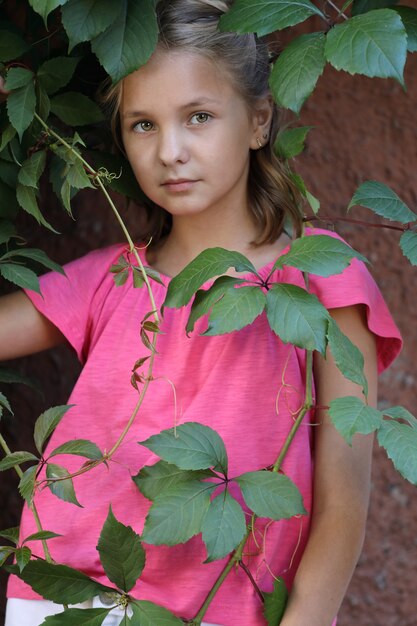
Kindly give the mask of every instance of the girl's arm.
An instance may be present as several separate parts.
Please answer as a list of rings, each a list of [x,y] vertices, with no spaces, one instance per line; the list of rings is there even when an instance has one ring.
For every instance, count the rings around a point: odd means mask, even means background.
[[[51,322],[38,311],[24,292],[19,291],[0,298],[0,360],[16,358],[44,350],[65,342],[64,336]]]
[[[326,410],[316,412],[314,421],[319,425],[313,426],[315,435],[314,462],[314,492],[311,533],[296,575],[285,614],[280,626],[331,626],[341,604],[361,551],[364,538],[369,496],[373,436],[354,435],[352,448],[347,444],[332,424]],[[365,361],[365,372],[369,387],[368,401],[370,405],[376,405],[377,366],[375,339],[366,326],[364,305],[357,305],[329,311],[342,330],[362,351]],[[360,388],[343,377],[329,354],[326,360],[319,355],[314,360],[317,406],[328,406],[332,399],[350,394],[364,399]]]

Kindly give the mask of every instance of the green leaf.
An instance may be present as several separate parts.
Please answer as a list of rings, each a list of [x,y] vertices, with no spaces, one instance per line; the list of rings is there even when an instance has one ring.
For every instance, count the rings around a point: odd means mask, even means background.
[[[22,542],[22,544],[23,544],[29,541],[36,541],[38,540],[43,541],[58,537],[63,535],[61,535],[56,533],[55,532],[43,530],[32,534],[25,538]]]
[[[142,535],[143,542],[155,545],[174,545],[185,542],[195,535],[201,532],[204,518],[209,506],[211,493],[216,488],[215,484],[196,481],[178,484],[175,489],[165,492],[154,501],[147,515]]]
[[[364,359],[361,352],[340,329],[336,322],[330,317],[328,329],[328,336],[329,346],[337,367],[343,375],[346,378],[362,387],[364,395],[367,396],[368,392],[368,384],[363,370],[364,366]]]
[[[13,370],[6,368],[0,368],[0,383],[4,383],[9,384],[17,383],[26,385],[31,388],[39,394],[42,395],[39,389],[40,385],[38,382]]]
[[[409,230],[404,232],[401,236],[400,241],[400,246],[403,253],[412,265],[417,265],[417,232]]]
[[[284,614],[288,598],[288,592],[283,578],[279,577],[274,579],[274,588],[272,593],[265,592],[263,593],[264,599],[264,607],[263,612],[264,616],[267,621],[268,626],[278,626]]]
[[[132,478],[141,493],[151,501],[166,491],[170,490],[177,485],[186,482],[200,480],[214,475],[211,471],[201,470],[194,471],[192,470],[181,470],[175,465],[162,461],[160,461],[155,464],[150,466],[145,466]]]
[[[279,133],[279,134],[274,145],[274,152],[280,157],[284,159],[289,159],[298,155],[304,151],[305,147],[305,141],[308,133],[314,127],[310,126],[305,126],[285,130]]]
[[[378,432],[378,439],[379,445],[385,448],[388,456],[392,461],[397,471],[412,484],[417,485],[417,430],[408,424],[404,424],[393,420],[384,420]]]
[[[32,553],[31,551],[28,547],[24,546],[20,548],[18,548],[15,552],[15,554],[16,562],[18,566],[20,571],[22,571],[26,567],[30,560]]]
[[[26,568],[21,573],[15,566],[9,566],[7,569],[18,576],[22,580],[32,587],[33,590],[45,599],[50,600],[59,604],[74,604],[86,601],[103,592],[113,592],[114,590],[98,583],[79,571],[64,565],[53,564],[39,559],[30,561]]]
[[[332,275],[341,273],[349,264],[354,257],[362,261],[367,262],[366,258],[345,243],[333,237],[326,235],[315,235],[302,237],[297,239],[292,242],[290,251],[284,255],[280,256],[273,267],[279,269],[285,266],[291,266],[300,269],[301,271],[325,277]]]
[[[287,519],[295,515],[303,515],[307,513],[304,508],[301,494],[293,482],[287,477],[276,472],[262,471],[247,472],[235,479],[241,488],[244,499],[248,507],[257,515],[261,517],[266,517],[276,520]]]
[[[348,209],[356,205],[367,207],[379,215],[392,221],[398,221],[404,224],[417,220],[417,215],[410,210],[394,191],[387,186],[377,181],[368,181],[360,185],[355,192],[353,197],[348,207]]]
[[[148,601],[144,601],[134,600],[130,605],[133,612],[133,616],[131,620],[132,626],[136,626],[140,623],[140,626],[184,626],[184,622],[178,618],[165,608]]]
[[[78,626],[100,626],[108,615],[111,609],[100,608],[92,609],[76,609],[72,608],[45,618],[44,622],[42,622],[42,626],[74,626],[75,624]]]
[[[134,0],[129,0],[121,3],[120,12],[115,22],[91,42],[92,49],[101,64],[115,82],[120,80],[148,61],[156,46],[157,41],[158,29],[154,5],[154,0],[143,0],[139,3]]]
[[[16,135],[16,129],[10,124],[6,126],[6,127],[2,132],[0,142],[0,154],[4,149]]]
[[[17,233],[16,229],[14,225],[10,220],[4,220],[0,219],[0,244],[8,243],[12,237],[16,237]]]
[[[199,318],[208,313],[216,301],[220,299],[228,290],[234,288],[234,286],[243,282],[241,279],[237,279],[229,276],[220,276],[208,290],[198,290],[195,296],[187,323],[186,328],[187,334],[193,331],[195,323]]]
[[[20,141],[24,132],[30,125],[35,115],[36,97],[34,83],[30,82],[25,86],[11,92],[7,99],[7,111],[9,119],[11,123],[18,133]]]
[[[18,67],[11,67],[8,71],[6,80],[4,85],[7,90],[11,91],[26,86],[33,81],[34,75],[32,71],[24,68]]]
[[[0,392],[0,406],[6,408],[13,416],[13,410],[12,412],[11,406],[8,400],[4,394]],[[1,379],[1,369],[0,372],[0,382],[4,382]]]
[[[96,37],[112,25],[120,13],[123,3],[112,0],[69,0],[62,10],[62,22],[67,33],[70,44],[69,51],[78,44],[85,41],[90,41]]]
[[[114,274],[113,278],[116,285],[117,286],[122,286],[127,282],[129,275],[129,271],[130,270],[126,269]]]
[[[68,0],[29,0],[29,4],[31,5],[35,12],[37,12],[43,19],[47,26],[47,19],[50,13],[57,8],[65,4]]]
[[[395,11],[388,9],[380,9],[356,16],[332,28],[327,35],[325,52],[327,60],[338,70],[344,70],[352,74],[362,74],[370,77],[393,78],[404,85],[403,74],[407,50],[407,38],[405,29],[400,17]]]
[[[42,455],[44,444],[55,429],[65,414],[73,405],[59,405],[61,406],[52,407],[40,415],[36,421],[34,429],[34,439],[36,447],[39,453]]]
[[[182,470],[198,470],[212,467],[226,475],[228,463],[226,450],[223,441],[216,431],[205,425],[194,422],[187,422],[174,428],[164,430],[144,441],[139,443],[152,451],[166,461],[174,464]]]
[[[6,539],[13,543],[13,544],[18,545],[19,541],[19,527],[14,527],[0,531],[0,537],[4,539]]]
[[[145,566],[145,552],[142,546],[139,535],[129,526],[125,526],[116,519],[110,506],[108,515],[101,532],[97,547],[104,570],[110,581],[114,583],[117,587],[125,592],[129,592],[133,587],[140,576]]]
[[[338,431],[342,435],[349,445],[351,445],[353,436],[357,433],[364,434],[369,434],[380,428],[383,418],[382,413],[376,409],[363,403],[357,396],[345,396],[331,401],[329,410],[329,414],[333,423]]]
[[[226,488],[225,490],[212,500],[204,520],[202,528],[202,537],[207,549],[207,558],[205,562],[211,562],[215,560],[224,558],[237,547],[244,537],[246,530],[246,525],[245,516],[241,506],[230,494]]]
[[[12,468],[26,462],[31,461],[38,461],[38,458],[30,452],[21,451],[17,451],[6,455],[0,462],[0,471],[4,471]]]
[[[63,275],[65,275],[65,271],[61,266],[50,259],[46,254],[46,253],[39,249],[25,248],[13,250],[3,255],[2,259],[16,257],[21,257],[26,258],[41,264],[49,269],[50,269]]]
[[[34,217],[39,224],[41,224],[56,234],[58,232],[46,221],[41,212],[38,206],[36,196],[36,191],[34,188],[25,186],[19,183],[16,189],[16,196],[19,204],[26,212]]]
[[[408,422],[410,426],[417,430],[417,420],[408,410],[401,406],[396,406],[382,411],[383,414],[397,420],[404,420]]]
[[[167,295],[163,307],[169,307],[178,308],[187,304],[196,291],[207,281],[212,278],[225,273],[228,269],[232,267],[238,272],[245,272],[257,276],[256,270],[252,263],[243,255],[238,252],[229,251],[222,248],[211,248],[203,251],[176,276],[170,281],[167,292]]]
[[[7,559],[13,554],[14,555],[16,549],[12,547],[6,546],[0,546],[0,567],[2,567]]]
[[[261,2],[258,0],[236,0],[230,10],[221,17],[220,22],[220,30],[225,31],[235,31],[239,33],[256,32],[259,37],[300,23],[313,15],[318,15],[324,18],[323,14],[313,3],[308,0],[265,0]]]
[[[146,266],[144,266],[145,272],[147,276],[159,284],[163,285],[164,287],[164,282],[161,277],[161,275],[157,271],[150,267]],[[134,270],[139,271],[141,270],[138,268],[134,268]]]
[[[104,117],[99,107],[89,98],[83,94],[78,92],[66,92],[54,96],[51,100],[51,111],[60,119],[65,123],[71,126],[79,126],[97,123],[103,121]]]
[[[50,112],[50,100],[46,92],[38,82],[36,85],[37,109],[38,115],[44,120],[48,119]]]
[[[317,350],[323,355],[325,354],[327,339],[326,340],[329,316],[328,312],[315,295],[309,293],[297,286],[283,283],[273,285],[268,292],[266,309],[268,320],[272,330],[279,336],[284,343],[289,343],[308,350]]]
[[[82,506],[77,499],[75,492],[72,478],[69,478],[69,472],[63,467],[52,463],[48,463],[46,469],[46,475],[48,479],[61,479],[47,484],[51,492],[57,497],[62,500],[73,504],[82,508]]]
[[[26,289],[30,289],[40,294],[40,288],[39,281],[35,273],[31,270],[21,265],[9,263],[0,263],[0,274],[6,279],[20,287]]]
[[[5,62],[16,59],[22,55],[27,51],[29,47],[27,43],[17,34],[13,32],[6,30],[0,29],[0,61]]]
[[[48,456],[51,457],[61,454],[68,454],[81,456],[93,460],[98,460],[104,456],[96,444],[88,440],[80,439],[79,439],[66,442],[53,450]]]
[[[266,298],[260,287],[254,286],[246,286],[226,291],[222,298],[213,305],[209,320],[208,328],[203,334],[207,336],[219,335],[242,329],[244,327],[251,324],[264,311],[266,304]]]
[[[325,35],[321,32],[302,35],[293,40],[281,54],[274,65],[270,79],[270,86],[273,94],[278,104],[298,114],[303,104],[313,91],[319,78],[323,72],[325,64],[324,50],[325,46]]]
[[[399,14],[402,21],[406,30],[407,36],[407,48],[409,52],[417,52],[417,10],[414,8],[403,6],[405,7],[400,6],[395,8],[396,12]]]
[[[71,79],[80,60],[80,57],[55,57],[44,62],[40,67],[37,73],[37,79],[40,85],[45,91],[49,95],[53,94],[63,87],[66,86]]]
[[[18,487],[20,495],[29,503],[32,499],[35,486],[36,474],[38,469],[38,465],[35,465],[28,468],[23,474]]]
[[[395,5],[397,2],[397,0],[354,0],[352,6],[352,16],[358,15],[376,9],[380,9],[389,7]]]
[[[39,180],[45,168],[46,160],[46,150],[42,150],[32,154],[30,158],[24,161],[18,175],[18,180],[22,185],[37,188]]]

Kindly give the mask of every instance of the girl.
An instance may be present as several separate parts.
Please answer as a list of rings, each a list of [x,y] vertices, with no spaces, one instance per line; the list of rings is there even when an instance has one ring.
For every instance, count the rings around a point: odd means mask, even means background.
[[[283,223],[290,223],[296,236],[302,232],[302,218],[291,182],[272,151],[277,131],[277,113],[268,90],[268,55],[266,46],[253,36],[218,32],[218,20],[231,4],[223,0],[163,0],[157,4],[160,33],[158,47],[148,63],[111,90],[108,99],[116,106],[112,122],[140,185],[152,203],[152,246],[141,252],[143,260],[162,275],[165,285],[153,284],[158,307],[163,303],[167,283],[204,249],[216,246],[245,253],[262,277],[268,276],[275,260],[291,244]],[[100,468],[77,478],[76,490],[82,509],[58,500],[46,489],[35,497],[43,526],[62,535],[51,542],[52,556],[107,584],[95,548],[110,502],[117,519],[141,532],[149,504],[129,478],[142,467],[156,462],[157,457],[136,443],[178,422],[197,421],[217,429],[227,445],[231,476],[273,465],[304,396],[305,352],[283,343],[269,329],[264,314],[242,331],[215,337],[187,336],[184,331],[190,307],[165,311],[152,385],[129,437],[114,457],[109,471]],[[151,309],[146,292],[127,284],[117,288],[108,270],[125,250],[124,244],[93,252],[66,266],[67,279],[51,272],[42,278],[42,298],[31,292],[11,294],[3,299],[0,313],[1,357],[6,359],[42,350],[67,341],[85,365],[69,403],[74,405],[56,430],[51,446],[82,436],[109,450],[119,435],[138,398],[130,383],[130,372],[142,349],[136,341],[140,321]],[[356,436],[350,448],[332,425],[324,408],[307,417],[286,457],[283,470],[300,488],[308,516],[268,524],[261,519],[245,550],[245,561],[262,592],[271,590],[275,576],[283,576],[292,592],[280,626],[332,626],[361,550],[368,504],[372,437]],[[310,276],[310,286],[342,329],[363,352],[371,405],[376,402],[376,375],[394,359],[401,341],[379,292],[363,265],[355,260],[342,274],[326,278]],[[184,544],[175,547],[147,546],[147,567],[131,595],[165,605],[184,620],[193,618],[226,561],[203,564],[205,553],[200,536]],[[262,606],[247,575],[240,569],[231,572],[206,613],[207,626],[263,626]],[[11,576],[6,626],[37,626],[46,615],[57,613],[57,606],[42,600],[20,580]],[[314,358],[315,404],[325,408],[336,396],[361,396],[360,388],[342,377],[330,356]],[[288,267],[274,272],[273,281],[303,285],[301,272]],[[33,520],[26,509],[22,521],[22,536],[35,532]],[[178,409],[175,414],[171,387],[163,379],[169,379],[175,388]],[[103,623],[110,626],[121,621],[117,611]],[[68,457],[67,470],[77,470],[77,460]],[[104,606],[106,599],[99,597],[87,606]],[[313,236],[320,231],[308,229],[306,234]]]

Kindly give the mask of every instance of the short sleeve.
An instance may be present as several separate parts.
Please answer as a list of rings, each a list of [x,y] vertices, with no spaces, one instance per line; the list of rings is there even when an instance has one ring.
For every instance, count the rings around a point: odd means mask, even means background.
[[[84,363],[88,354],[90,331],[97,302],[98,293],[102,301],[113,284],[109,269],[123,251],[123,246],[118,245],[94,251],[76,260],[64,265],[65,275],[55,272],[50,272],[40,277],[41,295],[30,290],[24,290],[36,309],[40,312],[59,329],[76,352],[80,361]]]
[[[310,274],[309,288],[311,292],[315,294],[327,309],[339,308],[357,304],[365,304],[367,311],[367,321],[369,330],[375,334],[377,341],[378,369],[379,373],[388,367],[400,352],[402,345],[402,338],[379,289],[364,263],[354,258],[350,265],[340,274],[330,276],[326,278]],[[319,229],[308,229],[306,235],[325,234],[343,240],[340,236],[332,232]]]

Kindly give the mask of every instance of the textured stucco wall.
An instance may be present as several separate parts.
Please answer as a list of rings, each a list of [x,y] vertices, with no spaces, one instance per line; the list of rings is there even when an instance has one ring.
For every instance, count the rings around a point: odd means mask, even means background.
[[[390,185],[416,210],[417,188],[415,172],[417,165],[416,105],[417,101],[417,54],[408,61],[407,74],[408,94],[392,81],[371,80],[326,70],[317,91],[303,110],[300,123],[316,126],[310,136],[305,154],[297,160],[297,166],[311,189],[321,200],[324,213],[334,216],[342,215],[357,185],[365,179],[378,179]],[[417,622],[417,597],[415,591],[415,576],[417,557],[417,505],[415,489],[403,481],[379,449],[375,454],[371,508],[365,547],[340,615],[340,626],[414,626]],[[373,262],[372,270],[405,338],[405,348],[399,359],[381,378],[380,403],[384,406],[401,403],[416,414],[417,407],[415,356],[417,352],[417,325],[415,301],[416,272],[406,263],[397,245],[398,233],[339,224],[336,229]],[[39,379],[45,398],[22,386],[16,387],[13,393],[6,390],[12,401],[15,417],[1,426],[12,450],[29,449],[34,418],[46,407],[64,402],[79,370],[74,358],[64,347],[24,360],[17,364],[22,371]],[[74,223],[58,209],[53,199],[45,201],[48,218],[64,234],[58,238],[37,228],[29,218],[22,220],[22,230],[30,240],[30,245],[43,247],[56,261],[65,262],[91,249],[120,239],[119,228],[96,192],[87,192],[75,211],[77,219]],[[0,528],[17,525],[20,499],[14,488],[14,477],[9,473],[0,474]],[[370,212],[355,208],[353,217],[372,219]],[[134,231],[138,213],[131,209],[126,215]],[[4,577],[0,581],[4,590]]]

